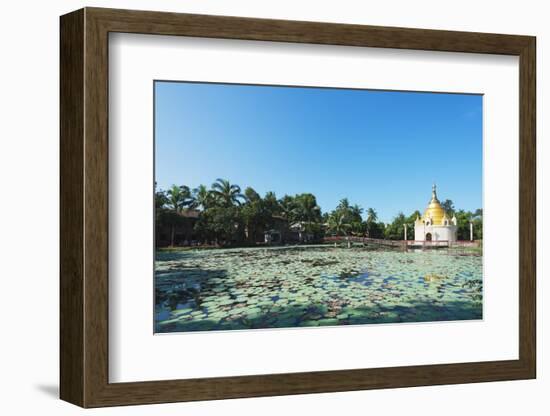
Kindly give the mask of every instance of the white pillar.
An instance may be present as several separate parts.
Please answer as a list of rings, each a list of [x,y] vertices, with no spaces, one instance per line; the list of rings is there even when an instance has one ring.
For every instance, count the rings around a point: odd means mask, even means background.
[[[474,240],[473,235],[473,222],[470,221],[470,241],[473,241]]]
[[[404,224],[404,239],[406,242],[407,238],[407,224]]]

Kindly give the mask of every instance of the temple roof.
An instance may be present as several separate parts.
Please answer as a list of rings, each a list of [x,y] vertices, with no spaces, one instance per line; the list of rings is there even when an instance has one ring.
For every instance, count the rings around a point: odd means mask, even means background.
[[[440,202],[437,197],[436,188],[435,183],[432,187],[432,196],[430,201],[426,209],[422,218],[424,220],[432,219],[432,224],[437,225],[443,225],[443,219],[446,215],[445,209],[441,206]]]

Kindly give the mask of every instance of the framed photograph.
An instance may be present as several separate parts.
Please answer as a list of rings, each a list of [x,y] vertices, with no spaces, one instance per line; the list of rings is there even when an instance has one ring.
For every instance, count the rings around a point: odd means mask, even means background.
[[[85,407],[92,407],[525,379],[536,377],[535,288],[536,209],[535,176],[535,37],[91,8],[84,8],[61,17],[61,399]]]

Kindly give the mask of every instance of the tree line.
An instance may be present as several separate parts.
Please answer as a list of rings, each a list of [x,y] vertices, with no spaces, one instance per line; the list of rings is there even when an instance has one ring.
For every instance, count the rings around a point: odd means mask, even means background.
[[[408,239],[414,239],[414,222],[420,213],[416,211],[407,217],[401,212],[388,224],[379,221],[375,208],[364,209],[356,204],[351,204],[347,198],[342,199],[333,211],[323,213],[317,202],[315,195],[307,193],[277,197],[274,192],[267,192],[263,197],[251,187],[246,187],[243,192],[241,187],[225,179],[218,179],[209,187],[201,185],[193,189],[185,185],[174,185],[165,190],[155,190],[155,211],[157,236],[163,228],[169,230],[169,242],[172,247],[175,243],[176,232],[187,220],[185,213],[193,211],[198,214],[192,230],[198,242],[206,244],[227,245],[252,245],[259,241],[263,241],[263,232],[283,226],[287,230],[292,228],[297,229],[309,236],[311,241],[319,241],[326,236],[365,236],[398,240],[404,238],[404,223],[408,226]],[[477,238],[481,239],[481,209],[474,213],[461,210],[455,211],[452,201],[448,200],[442,204],[450,216],[456,214],[458,222],[458,239],[469,239],[469,222],[474,220]]]
[[[483,236],[483,228],[482,209],[477,209],[474,211],[467,211],[462,209],[456,210],[452,200],[447,199],[441,204],[450,220],[455,215],[457,220],[457,240],[470,240],[470,221],[473,225],[473,236],[475,240],[482,240]],[[384,235],[385,239],[400,240],[404,239],[404,225],[407,224],[407,239],[410,240],[414,239],[414,228],[417,217],[422,217],[422,213],[417,210],[407,217],[404,213],[400,212],[395,216],[390,224],[387,224],[384,230]]]

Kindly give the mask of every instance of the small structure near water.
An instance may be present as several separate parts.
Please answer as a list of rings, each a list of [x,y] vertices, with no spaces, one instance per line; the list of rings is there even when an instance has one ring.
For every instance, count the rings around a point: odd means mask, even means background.
[[[422,217],[418,216],[415,222],[415,241],[440,241],[455,242],[457,239],[457,220],[455,215],[451,218],[449,218],[445,210],[441,205],[437,197],[436,188],[435,183],[432,187],[432,197]]]

